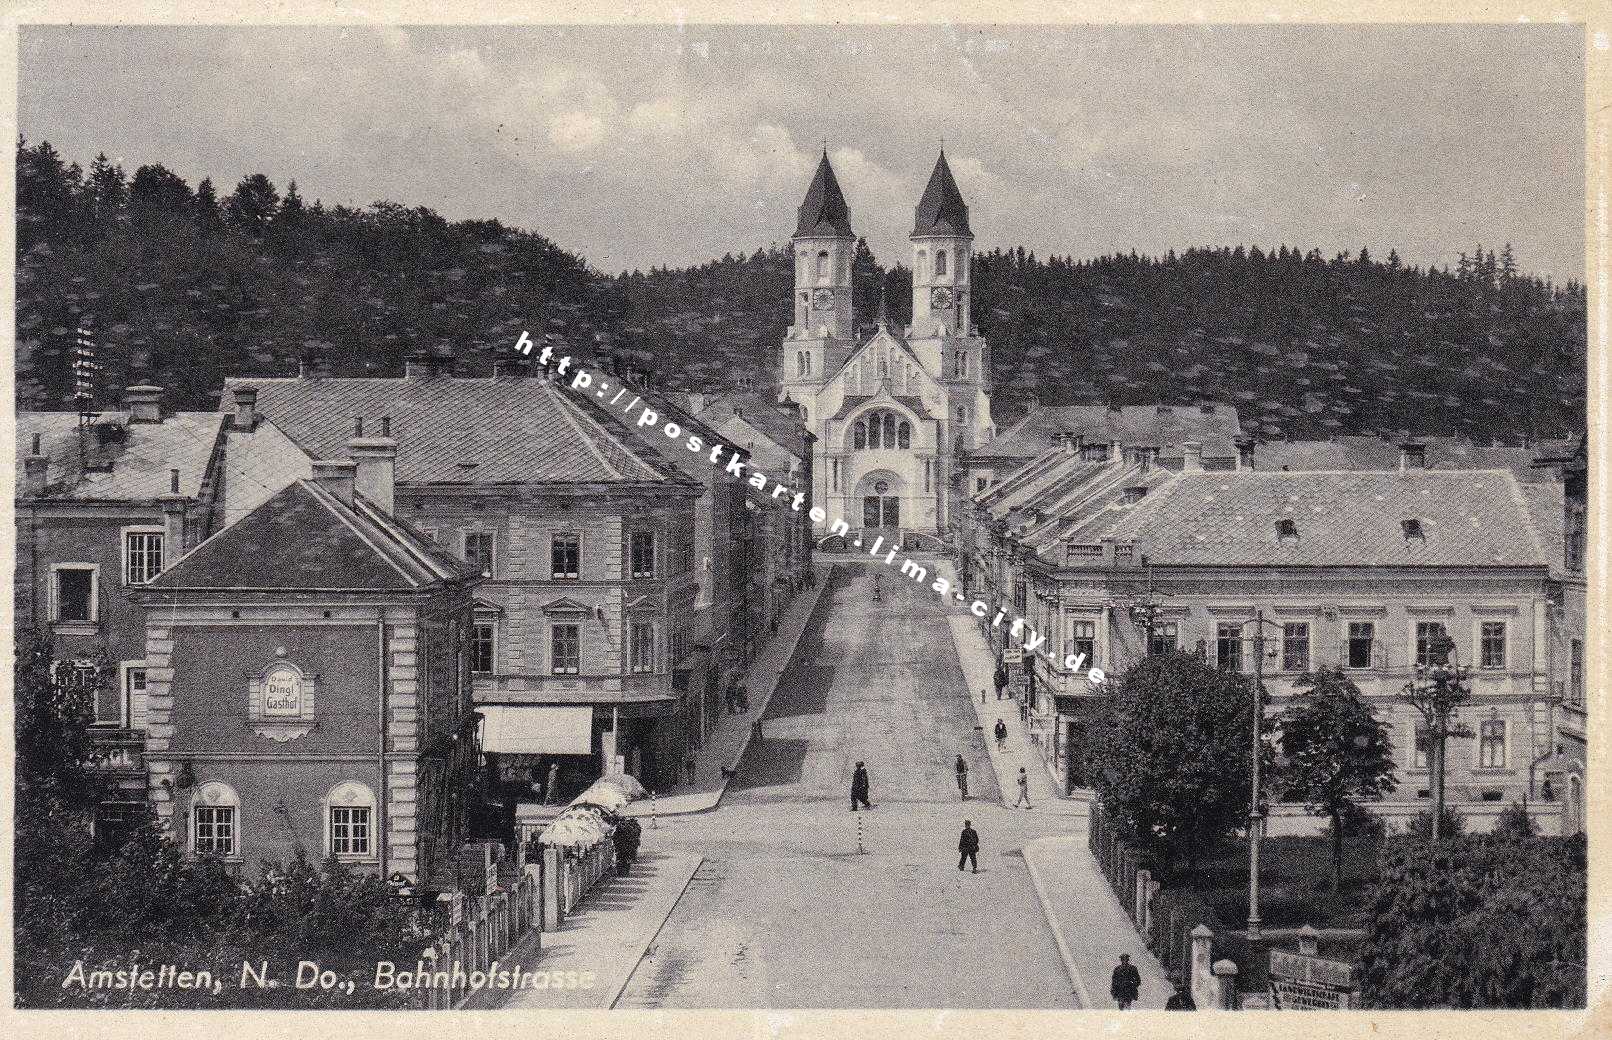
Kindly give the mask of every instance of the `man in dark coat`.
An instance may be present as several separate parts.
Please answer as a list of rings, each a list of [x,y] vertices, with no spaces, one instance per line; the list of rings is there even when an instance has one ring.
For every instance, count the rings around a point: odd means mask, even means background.
[[[1174,981],[1175,993],[1166,1001],[1165,1010],[1184,1010],[1193,1011],[1197,1010],[1194,1000],[1183,982],[1178,979]]]
[[[1113,969],[1111,980],[1111,995],[1120,1009],[1127,1009],[1137,999],[1141,980],[1138,969],[1130,963],[1129,954],[1120,954],[1120,964]]]
[[[963,756],[959,754],[956,759],[955,768],[956,779],[962,800],[966,800],[968,796],[967,782],[968,766]]]
[[[977,832],[972,828],[970,820],[965,820],[959,840],[958,849],[960,854],[958,869],[963,870],[965,861],[971,865],[973,873],[978,873],[977,858],[979,847],[979,838]]]
[[[616,849],[618,872],[622,875],[626,875],[637,857],[641,836],[641,826],[634,817],[623,817],[617,825],[613,836]]]
[[[859,804],[863,807],[871,809],[871,804],[869,800],[869,778],[864,762],[858,761],[853,776],[851,790],[851,811],[856,812]]]

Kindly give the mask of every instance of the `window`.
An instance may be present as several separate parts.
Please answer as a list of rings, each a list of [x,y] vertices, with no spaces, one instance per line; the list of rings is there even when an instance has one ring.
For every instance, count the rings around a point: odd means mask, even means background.
[[[1279,542],[1283,544],[1296,544],[1299,540],[1299,533],[1295,521],[1289,518],[1276,519],[1276,531]]]
[[[1178,622],[1156,622],[1153,627],[1148,639],[1148,647],[1147,654],[1152,655],[1163,655],[1173,653],[1178,649],[1179,641]]]
[[[231,788],[217,781],[211,781],[198,786],[192,805],[192,848],[197,855],[219,855],[227,858],[237,856],[239,829],[238,822],[239,798]]]
[[[674,667],[687,656],[687,634],[681,630],[674,630],[669,637],[670,666]]]
[[[907,422],[903,421],[898,424],[897,435],[897,443],[899,448],[904,449],[910,448],[911,444],[911,429]]]
[[[138,697],[143,697],[146,689],[146,670],[144,666],[125,663],[122,668],[121,681],[116,683],[107,682],[98,686],[95,693],[95,726],[121,727],[131,725],[132,713]]]
[[[1095,643],[1096,625],[1094,621],[1077,619],[1070,622],[1068,644],[1065,654],[1086,655],[1082,667],[1090,669],[1095,663]]]
[[[1374,654],[1374,622],[1349,622],[1348,627],[1347,650],[1347,667],[1353,669],[1367,669],[1372,667]]]
[[[470,645],[470,670],[474,673],[490,673],[494,671],[495,653],[495,623],[490,622],[477,622],[473,624]]]
[[[160,530],[126,530],[124,534],[124,584],[129,585],[146,584],[162,571],[164,563],[164,533]]]
[[[927,255],[926,250],[920,249],[917,253],[913,276],[915,281],[921,282],[925,275],[925,270]]]
[[[580,670],[580,646],[579,625],[572,623],[554,624],[551,629],[551,673],[556,674],[578,674]]]
[[[477,566],[478,571],[485,576],[492,576],[494,568],[494,535],[490,532],[466,532],[464,539],[464,558]]]
[[[371,810],[368,806],[334,806],[330,806],[330,853],[337,857],[367,858],[371,855],[372,843]]]
[[[1502,621],[1485,621],[1481,623],[1480,638],[1480,667],[1484,669],[1504,669],[1506,665],[1506,623]]]
[[[635,674],[650,673],[655,670],[655,630],[652,622],[644,621],[633,621],[630,627],[630,671]]]
[[[1481,722],[1479,728],[1479,767],[1486,769],[1500,769],[1506,767],[1506,724],[1504,720],[1490,719]]]
[[[938,278],[947,275],[947,252],[944,250],[937,250],[935,254],[935,266],[934,273]]]
[[[1282,626],[1282,666],[1284,671],[1297,672],[1305,672],[1309,670],[1310,658],[1310,626],[1308,622],[1284,622]]]
[[[1415,627],[1416,665],[1423,667],[1448,664],[1449,642],[1445,625],[1440,621],[1417,622]]]
[[[1241,625],[1230,622],[1219,622],[1217,626],[1216,645],[1218,666],[1221,670],[1237,672],[1242,670]]]
[[[1402,532],[1406,541],[1425,541],[1421,520],[1416,518],[1402,520]]]
[[[1584,702],[1583,644],[1581,640],[1575,639],[1570,641],[1570,680],[1568,696],[1569,702],[1578,705]]]
[[[866,427],[863,421],[858,421],[853,428],[853,449],[863,449],[867,447],[867,432]]]
[[[630,534],[630,569],[632,578],[653,578],[655,574],[655,537],[653,532],[638,531]]]
[[[580,535],[575,533],[560,533],[552,535],[551,546],[551,577],[556,580],[574,580],[580,577]]]
[[[97,570],[93,565],[61,564],[53,568],[54,581],[53,585],[54,603],[53,620],[60,622],[73,622],[88,623],[95,622],[98,617],[96,587]]]
[[[817,278],[819,283],[826,283],[828,279],[828,267],[829,255],[826,250],[818,252],[817,259]]]
[[[1431,735],[1425,724],[1417,722],[1414,729],[1412,768],[1425,770],[1429,767],[1429,763],[1431,751]]]
[[[1021,617],[1025,615],[1027,608],[1027,588],[1025,582],[1016,582],[1014,588],[1014,594],[1013,599],[1015,612]]]

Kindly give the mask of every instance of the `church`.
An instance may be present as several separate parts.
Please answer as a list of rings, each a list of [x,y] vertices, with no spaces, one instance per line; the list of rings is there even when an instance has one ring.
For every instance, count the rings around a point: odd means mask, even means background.
[[[853,324],[852,261],[856,244],[849,209],[825,151],[801,206],[792,242],[795,263],[794,318],[781,348],[780,401],[794,404],[814,437],[814,500],[828,514],[819,534],[841,518],[865,541],[882,534],[888,544],[932,544],[928,539],[944,537],[961,455],[995,435],[989,407],[989,350],[971,320],[971,235],[967,208],[942,152],[919,201],[910,240],[913,277],[912,325],[892,329],[884,314],[872,332],[862,336]]]

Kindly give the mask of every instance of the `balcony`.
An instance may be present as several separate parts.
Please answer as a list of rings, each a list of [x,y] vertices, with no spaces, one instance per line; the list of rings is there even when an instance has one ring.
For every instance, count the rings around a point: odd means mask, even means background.
[[[100,758],[95,767],[114,774],[137,774],[143,776],[145,768],[143,756],[145,741],[144,730],[120,729],[96,729],[91,731],[92,739]]]

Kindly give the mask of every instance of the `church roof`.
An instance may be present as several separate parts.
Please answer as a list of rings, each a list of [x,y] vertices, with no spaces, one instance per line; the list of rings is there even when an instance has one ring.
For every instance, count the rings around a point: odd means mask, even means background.
[[[944,235],[971,236],[968,221],[968,211],[942,151],[916,209],[914,235]]]
[[[847,204],[825,151],[810,185],[804,201],[798,210],[798,221],[795,237],[814,236],[854,237]]]

